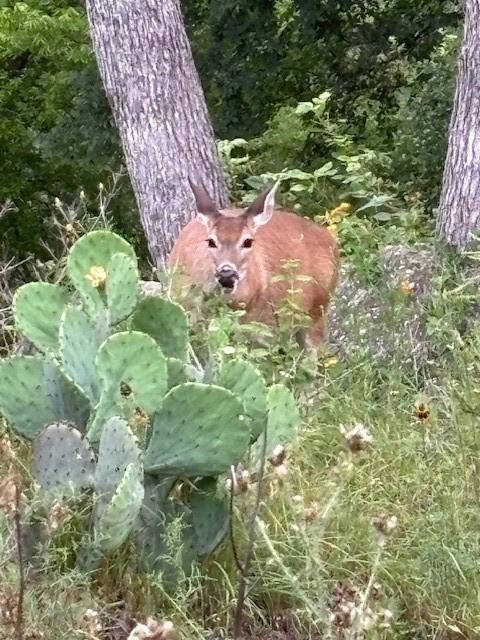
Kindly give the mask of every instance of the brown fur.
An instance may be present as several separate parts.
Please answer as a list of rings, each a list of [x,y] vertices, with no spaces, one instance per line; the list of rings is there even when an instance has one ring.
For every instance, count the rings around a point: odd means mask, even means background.
[[[287,297],[287,290],[290,285],[286,282],[271,282],[272,277],[282,275],[282,264],[288,260],[298,260],[298,275],[310,276],[311,280],[299,282],[297,288],[301,289],[300,302],[303,311],[310,315],[312,321],[305,337],[306,346],[315,347],[323,342],[325,331],[325,316],[330,299],[337,283],[339,256],[335,240],[327,229],[295,214],[281,210],[275,210],[268,222],[253,232],[244,211],[240,209],[219,211],[212,228],[224,254],[228,257],[228,251],[235,250],[235,245],[245,232],[254,237],[254,244],[245,261],[245,276],[239,282],[235,291],[228,295],[229,302],[235,306],[244,303],[246,310],[245,321],[253,320],[271,324],[275,323],[275,309],[279,302]],[[207,244],[209,232],[204,223],[197,218],[188,223],[181,231],[169,258],[170,267],[182,267],[188,280],[199,285],[206,291],[212,290],[216,284],[215,275],[215,264]]]

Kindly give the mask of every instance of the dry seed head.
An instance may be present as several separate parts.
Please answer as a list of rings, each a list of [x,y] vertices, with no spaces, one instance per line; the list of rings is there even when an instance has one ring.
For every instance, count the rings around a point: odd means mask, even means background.
[[[274,466],[275,472],[278,478],[282,479],[286,478],[289,474],[289,470],[287,466],[283,463],[279,465],[275,467]]]
[[[371,435],[362,424],[358,423],[348,430],[344,425],[340,425],[340,430],[346,441],[349,450],[353,453],[357,453],[361,451],[366,450],[373,441],[373,437]]]
[[[4,478],[0,480],[0,508],[6,515],[10,516],[14,514],[16,510],[16,480],[13,474],[9,474]]]
[[[72,514],[71,510],[60,501],[59,500],[55,500],[50,509],[48,516],[47,524],[48,530],[50,534],[54,533],[69,517]],[[93,610],[88,609],[85,613],[85,615]]]
[[[77,631],[88,636],[92,638],[96,638],[98,633],[102,631],[102,626],[100,621],[100,617],[98,612],[92,609],[87,609],[84,613],[80,622]]]
[[[286,450],[284,446],[278,443],[274,448],[270,457],[269,456],[269,461],[273,466],[277,467],[283,464],[285,460],[286,456]]]
[[[391,536],[398,525],[398,518],[394,515],[389,516],[387,515],[382,515],[373,519],[373,524],[378,533],[383,537],[387,537]]]
[[[4,436],[4,437],[0,439],[0,459],[6,462],[13,462],[17,458],[10,440],[8,436]]]
[[[156,622],[153,618],[149,617],[147,620],[146,624],[137,624],[130,634],[127,640],[173,640],[175,636],[174,624],[170,621],[164,621],[161,623]]]
[[[319,510],[319,506],[317,502],[312,502],[309,506],[304,509],[303,516],[306,522],[311,522],[315,519],[318,514]]]
[[[102,287],[105,283],[107,275],[105,270],[103,266],[92,266],[89,270],[85,277],[87,279],[90,281],[93,287],[98,288]]]

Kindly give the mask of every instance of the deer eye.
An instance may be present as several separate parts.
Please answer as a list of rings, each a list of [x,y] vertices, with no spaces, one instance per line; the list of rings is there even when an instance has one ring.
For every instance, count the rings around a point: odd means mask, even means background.
[[[214,239],[212,238],[208,238],[207,243],[209,248],[217,248],[217,245]]]
[[[246,238],[243,242],[241,246],[243,247],[241,248],[251,248],[253,244],[253,239],[251,238]]]

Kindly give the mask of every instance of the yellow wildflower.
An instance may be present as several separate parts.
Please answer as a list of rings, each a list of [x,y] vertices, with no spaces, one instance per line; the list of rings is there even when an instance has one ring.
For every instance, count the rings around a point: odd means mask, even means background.
[[[336,207],[330,211],[326,213],[325,219],[328,225],[333,225],[339,222],[346,216],[351,212],[352,206],[349,202],[342,202]]]
[[[337,364],[339,360],[338,359],[336,356],[333,356],[328,358],[323,362],[324,368],[328,368],[333,366]]]
[[[107,275],[105,270],[103,266],[92,266],[89,271],[85,276],[91,283],[93,287],[98,288],[102,287],[106,280]]]
[[[406,295],[410,295],[413,292],[414,288],[414,284],[411,282],[407,280],[402,280],[399,285],[400,290]]]

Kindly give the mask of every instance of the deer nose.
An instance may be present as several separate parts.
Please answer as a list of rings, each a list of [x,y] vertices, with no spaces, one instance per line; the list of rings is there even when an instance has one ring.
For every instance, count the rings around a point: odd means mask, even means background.
[[[216,278],[221,286],[227,289],[232,289],[234,286],[236,280],[238,280],[238,274],[236,270],[232,266],[228,265],[222,265],[216,272]]]

